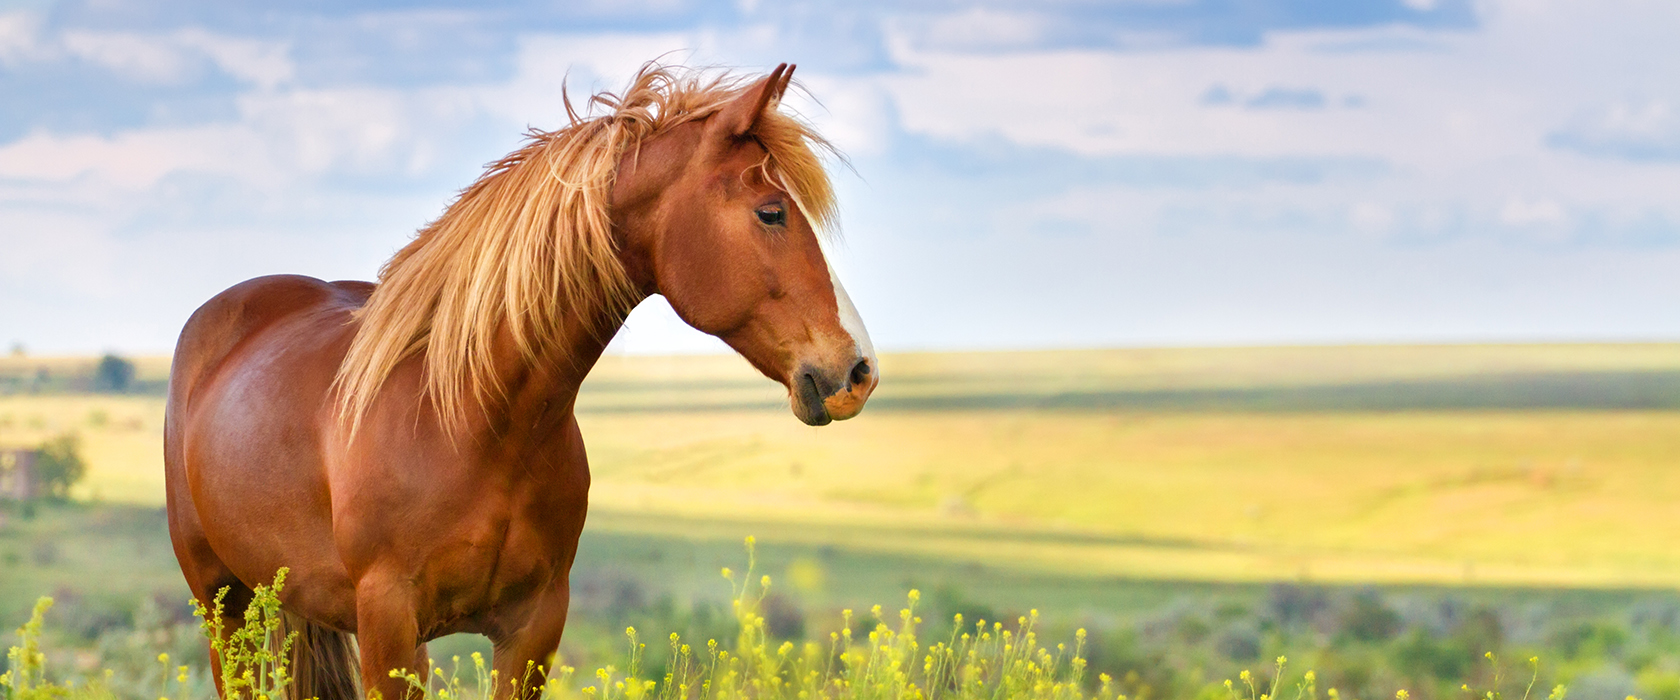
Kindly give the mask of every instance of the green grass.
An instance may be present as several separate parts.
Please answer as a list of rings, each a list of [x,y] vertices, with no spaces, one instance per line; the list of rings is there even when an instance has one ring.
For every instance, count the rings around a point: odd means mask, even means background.
[[[100,626],[125,621],[129,614],[116,612],[133,606],[137,599],[156,596],[177,607],[185,604],[186,589],[167,536],[165,517],[161,509],[112,506],[68,505],[43,505],[26,509],[10,503],[0,508],[0,604],[0,615],[6,620],[20,619],[36,596],[60,592],[75,600],[73,607],[87,611],[77,623],[95,634]]]
[[[1138,656],[1135,636],[1073,628],[1060,643],[1044,631],[1037,608],[1018,616],[972,607],[952,612],[949,592],[930,607],[913,588],[904,608],[843,609],[831,626],[813,633],[787,627],[787,603],[777,601],[770,574],[761,577],[752,537],[747,539],[746,571],[721,570],[729,584],[726,611],[712,628],[673,633],[650,648],[635,625],[625,627],[617,649],[596,660],[563,646],[540,693],[546,700],[816,700],[820,699],[1085,700],[1172,698],[1259,700],[1275,697],[1318,700],[1321,685],[1315,670],[1289,676],[1282,655],[1256,673],[1240,661],[1260,655],[1257,648],[1235,653],[1224,648],[1232,627],[1215,637],[1220,657],[1209,658],[1203,641],[1219,627],[1180,610],[1156,658]],[[1592,698],[1610,688],[1585,670],[1604,666],[1608,655],[1617,667],[1639,669],[1644,685],[1665,699],[1680,691],[1680,675],[1664,671],[1644,648],[1626,661],[1620,658],[1629,638],[1613,626],[1567,626],[1549,650],[1564,662],[1543,672],[1536,656],[1514,674],[1489,650],[1485,666],[1475,661],[1473,648],[1501,647],[1503,633],[1494,612],[1480,607],[1442,639],[1419,630],[1396,642],[1403,619],[1375,592],[1360,592],[1338,613],[1340,629],[1331,643],[1311,638],[1311,591],[1295,590],[1298,603],[1275,606],[1267,643],[1305,648],[1309,664],[1325,664],[1324,694],[1331,699],[1373,697],[1373,687],[1402,688],[1394,697],[1450,697],[1459,692],[1488,699],[1530,697],[1543,678],[1550,700],[1564,700],[1566,686],[1554,680],[1576,678]],[[108,700],[142,698],[190,700],[210,693],[205,667],[162,653],[148,671],[135,672],[132,654],[103,657],[119,666],[92,665],[78,674],[48,673],[49,655],[43,650],[44,618],[53,601],[38,600],[0,679],[0,696],[8,700]],[[278,699],[291,679],[283,662],[293,640],[275,635],[284,568],[271,587],[259,586],[242,628],[212,646],[230,697]],[[464,700],[489,697],[492,687],[525,687],[529,676],[508,680],[488,671],[482,651],[449,656],[434,644],[432,667],[399,671],[420,700]],[[221,596],[194,609],[208,638],[220,639]],[[175,640],[144,627],[129,636],[159,645]],[[1246,614],[1226,600],[1214,615],[1229,620]],[[1673,653],[1677,642],[1652,638],[1644,625],[1636,642],[1664,644]],[[578,674],[580,657],[597,670]]]
[[[922,640],[948,639],[951,615],[1011,622],[1038,610],[1041,639],[1070,644],[1078,627],[1088,629],[1090,674],[1108,673],[1130,698],[1192,698],[1246,669],[1260,670],[1274,655],[1287,654],[1298,669],[1316,668],[1323,688],[1338,687],[1346,698],[1381,698],[1407,687],[1415,698],[1447,698],[1460,682],[1489,683],[1479,655],[1489,649],[1516,661],[1538,654],[1546,659],[1541,685],[1565,683],[1585,688],[1632,688],[1648,699],[1680,698],[1680,595],[1671,590],[1514,588],[1413,585],[1372,588],[1294,583],[1240,583],[1130,578],[1034,571],[996,555],[984,563],[884,552],[872,547],[762,535],[756,570],[775,581],[762,609],[775,639],[822,642],[843,624],[843,609],[865,619],[874,605],[884,603],[889,624],[909,589],[921,590]],[[159,510],[129,505],[39,506],[32,518],[12,511],[0,535],[0,550],[49,540],[74,557],[44,565],[27,556],[0,578],[0,619],[8,626],[24,621],[37,594],[57,596],[45,634],[54,679],[98,680],[101,669],[117,669],[112,682],[124,699],[153,700],[164,675],[155,658],[160,651],[202,670],[205,650],[194,632]],[[572,577],[572,613],[559,662],[583,670],[576,681],[587,684],[598,667],[626,668],[624,628],[634,626],[651,646],[645,657],[648,678],[660,678],[669,661],[660,641],[673,631],[698,647],[710,638],[729,644],[739,637],[731,589],[718,570],[742,562],[739,532],[752,532],[753,523],[668,522],[650,515],[585,532]],[[457,634],[429,645],[437,663],[490,651],[482,637]],[[197,670],[189,683],[194,698],[208,697],[207,679]]]

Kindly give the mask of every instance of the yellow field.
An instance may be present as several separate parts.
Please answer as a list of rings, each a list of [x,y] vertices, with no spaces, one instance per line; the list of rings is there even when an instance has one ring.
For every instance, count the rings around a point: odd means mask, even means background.
[[[73,493],[78,498],[158,505],[163,504],[162,431],[165,400],[161,397],[139,396],[0,396],[0,447],[32,446],[59,434],[74,432],[82,438],[82,454],[88,465],[88,479]]]
[[[814,430],[789,415],[779,389],[734,357],[605,359],[585,390],[579,413],[595,473],[591,528],[729,539],[740,534],[1094,576],[1215,580],[1406,581],[1487,584],[1674,586],[1680,578],[1680,466],[1680,345],[1204,349],[886,356],[876,402],[854,421]],[[0,442],[29,441],[73,427],[83,435],[93,472],[82,497],[160,504],[160,397],[0,397]]]
[[[584,421],[597,476],[593,499],[598,510],[679,514],[702,522],[722,519],[816,523],[819,536],[886,551],[942,552],[971,559],[1102,575],[1230,580],[1267,579],[1362,580],[1596,585],[1680,583],[1680,551],[1664,530],[1680,522],[1680,414],[1651,412],[1526,414],[1514,412],[1299,415],[1217,414],[1062,416],[1010,412],[900,415],[815,432],[763,414],[660,416],[655,429],[641,416],[590,416]],[[778,527],[777,536],[803,538],[797,527]]]

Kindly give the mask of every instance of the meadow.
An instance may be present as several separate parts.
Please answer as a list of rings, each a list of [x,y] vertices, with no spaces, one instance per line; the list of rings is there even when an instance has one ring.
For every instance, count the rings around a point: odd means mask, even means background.
[[[617,654],[624,624],[703,636],[728,634],[718,566],[738,564],[742,536],[757,535],[764,569],[780,582],[768,616],[788,636],[832,629],[842,607],[894,606],[910,587],[923,589],[930,621],[956,612],[1010,619],[1038,607],[1048,635],[1070,636],[1076,624],[1092,628],[1092,666],[1119,674],[1132,697],[1186,697],[1277,652],[1314,667],[1356,698],[1409,686],[1417,697],[1441,697],[1475,669],[1478,649],[1545,653],[1550,676],[1598,690],[1680,698],[1680,553],[1664,537],[1680,517],[1680,344],[1166,349],[886,355],[881,388],[861,418],[815,430],[790,416],[780,389],[733,357],[607,357],[587,383],[578,409],[594,472],[591,515],[578,563],[576,617],[564,651],[580,665]],[[0,525],[0,613],[19,622],[34,594],[69,591],[67,645],[88,644],[136,620],[135,597],[177,601],[163,618],[179,620],[182,594],[161,528],[161,359],[140,360],[139,393],[117,396],[74,392],[78,360],[55,360],[48,373],[65,391],[40,383],[35,358],[0,359],[0,444],[25,443],[71,430],[81,434],[90,469],[75,506]],[[481,641],[451,638],[433,653],[480,648]]]
[[[782,391],[734,357],[607,357],[587,383],[578,408],[594,471],[591,528],[606,532],[688,535],[732,542],[755,532],[765,539],[978,563],[1005,561],[1026,571],[1218,581],[1280,580],[1593,586],[1680,585],[1680,551],[1665,538],[1680,512],[1680,345],[1617,345],[1249,348],[888,355],[882,359],[885,382],[862,418],[817,430],[788,416]],[[141,361],[143,394],[118,396],[47,392],[0,395],[0,444],[25,444],[70,430],[82,435],[91,473],[76,495],[84,500],[161,506],[162,360]],[[27,374],[27,359],[0,362],[0,376]]]

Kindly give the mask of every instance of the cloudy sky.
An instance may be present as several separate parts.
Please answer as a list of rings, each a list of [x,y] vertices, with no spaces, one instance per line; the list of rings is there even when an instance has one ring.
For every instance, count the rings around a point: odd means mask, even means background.
[[[489,162],[515,147],[524,128],[562,125],[561,79],[577,94],[619,86],[638,64],[653,57],[761,71],[790,60],[813,98],[789,101],[848,152],[856,172],[839,170],[845,241],[831,253],[880,347],[895,349],[1270,343],[1680,339],[1680,4],[1667,0],[1070,0],[1037,2],[678,0],[555,2],[462,7],[392,0],[268,3],[216,0],[0,2],[0,340],[39,352],[166,351],[191,309],[221,289],[252,276],[289,271],[327,278],[366,278]],[[629,353],[716,349],[654,301],[638,311],[616,347]]]

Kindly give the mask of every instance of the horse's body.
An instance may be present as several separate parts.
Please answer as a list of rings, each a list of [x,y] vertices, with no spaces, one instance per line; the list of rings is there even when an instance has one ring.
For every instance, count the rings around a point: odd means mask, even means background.
[[[578,387],[633,303],[662,292],[686,321],[725,340],[764,373],[788,386],[795,414],[812,425],[855,415],[878,380],[871,347],[812,233],[831,207],[826,181],[811,180],[807,132],[773,111],[790,73],[778,70],[748,88],[680,81],[664,69],[645,69],[610,115],[545,135],[495,167],[387,266],[378,285],[283,276],[254,279],[219,294],[195,313],[180,337],[172,370],[165,445],[171,536],[194,596],[206,601],[225,585],[234,591],[228,615],[238,617],[251,588],[290,568],[283,604],[307,651],[295,663],[301,697],[339,698],[355,692],[356,674],[365,689],[395,699],[406,690],[388,671],[426,668],[425,640],[459,631],[488,635],[505,697],[520,678],[534,685],[559,641],[568,605],[567,578],[586,513],[589,470],[573,409]],[[350,632],[360,641],[360,674],[351,672]]]

